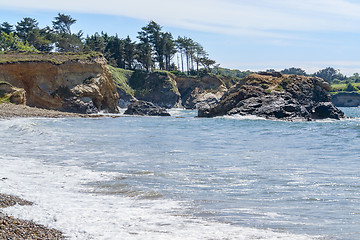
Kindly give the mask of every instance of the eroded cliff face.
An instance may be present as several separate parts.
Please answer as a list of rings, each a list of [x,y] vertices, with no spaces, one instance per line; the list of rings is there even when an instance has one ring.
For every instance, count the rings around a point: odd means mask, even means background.
[[[174,75],[164,71],[157,71],[150,73],[143,72],[139,71],[135,71],[129,80],[129,84],[134,90],[136,99],[151,102],[158,106],[166,108],[182,107],[181,100],[181,96],[178,90],[177,84]]]
[[[94,59],[83,61],[70,61],[59,64],[44,61],[32,62],[23,61],[0,64],[0,81],[5,81],[19,88],[23,88],[26,92],[26,104],[30,106],[65,111],[84,113],[91,113],[99,111],[117,112],[118,94],[110,73],[106,65],[106,60],[100,56]]]
[[[236,83],[230,78],[223,77],[212,75],[207,75],[202,77],[176,77],[175,79],[177,83],[178,88],[181,95],[182,103],[185,108],[192,109],[209,108],[217,104],[221,98],[228,89],[231,86]]]
[[[356,92],[340,92],[332,96],[332,102],[335,106],[340,107],[359,107],[360,105],[360,94]]]

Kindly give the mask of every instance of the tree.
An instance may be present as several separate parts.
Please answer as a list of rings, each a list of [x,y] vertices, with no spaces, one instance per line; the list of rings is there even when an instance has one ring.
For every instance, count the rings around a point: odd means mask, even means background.
[[[306,71],[300,68],[290,67],[292,68],[285,69],[280,72],[283,74],[287,74],[291,75],[289,74],[293,75],[291,74],[297,75],[301,75],[305,76],[308,74],[305,72]]]
[[[71,35],[71,24],[72,26],[75,22],[76,24],[76,20],[74,19],[69,15],[58,13],[58,16],[55,17],[55,21],[51,22],[53,23],[53,27],[57,32]]]
[[[29,52],[36,51],[36,49],[28,44],[27,42],[25,43],[16,35],[12,33],[8,34],[4,33],[6,32],[1,32],[0,35],[0,51],[7,51],[11,50],[16,51],[27,51]]]
[[[154,58],[157,63],[158,61],[159,67],[161,70],[165,69],[164,59],[165,45],[165,41],[166,41],[164,37],[168,37],[162,31],[161,33],[162,27],[154,21],[150,21],[147,26],[143,27],[142,31],[138,32],[138,38],[143,42],[149,43],[151,45],[153,52],[155,56]]]
[[[117,36],[112,36],[110,37],[106,36],[106,40],[107,44],[105,50],[105,56],[108,60],[110,64],[116,67],[123,68],[125,68],[125,64],[124,55],[125,55],[124,50],[124,41],[122,40],[116,35]]]
[[[124,41],[124,52],[125,68],[132,69],[133,69],[133,64],[135,59],[136,53],[136,43],[131,40],[129,36],[127,36],[127,37]]]
[[[199,71],[199,69],[200,59],[203,58],[207,57],[208,55],[206,51],[204,49],[199,43],[195,43],[194,50],[195,48],[195,59],[197,67],[197,71]]]
[[[144,41],[146,42],[141,42],[137,44],[137,54],[136,58],[137,60],[143,67],[148,73],[153,67],[154,63],[152,57],[152,48],[150,44],[151,43]]]
[[[217,62],[214,60],[208,58],[208,57],[204,57],[200,59],[200,63],[204,66],[205,70],[209,72],[211,71],[211,66],[215,64]]]
[[[137,46],[137,61],[142,64],[142,66],[147,70],[145,71],[149,71],[154,67],[153,54],[153,48],[151,43],[149,34],[146,30],[146,27],[142,27],[142,31],[138,32],[138,36],[137,37],[140,41],[140,42]]]
[[[173,37],[171,33],[167,32],[167,33],[162,34],[162,38],[164,49],[165,68],[166,70],[170,71],[171,67],[171,61],[176,52],[175,41],[174,43]]]
[[[6,32],[4,33],[9,34],[13,32],[14,31],[13,26],[14,25],[11,25],[7,22],[3,22],[0,26],[0,32]]]
[[[360,82],[360,74],[359,73],[355,73],[350,77],[347,79],[351,82],[356,82],[356,83]]]
[[[20,39],[21,39],[25,42],[29,40],[29,35],[33,30],[38,29],[38,24],[37,20],[32,18],[26,17],[21,21],[17,23],[16,28],[16,33]]]
[[[30,45],[34,46],[37,50],[42,51],[50,52],[53,48],[52,43],[53,36],[49,33],[47,28],[43,29],[40,29],[36,28],[29,32],[28,37],[27,35],[28,40],[27,41]]]
[[[63,52],[78,52],[83,50],[82,35],[83,35],[82,31],[80,31],[76,34],[71,33],[71,25],[72,25],[77,21],[74,19],[69,15],[58,13],[58,16],[55,17],[55,21],[51,22],[53,23],[53,29],[55,30],[56,34],[55,43],[58,51]]]
[[[85,40],[85,48],[86,50],[90,50],[98,52],[104,53],[105,48],[107,43],[105,41],[104,37],[100,35],[96,32],[95,34],[89,37],[88,35],[86,39]]]
[[[335,69],[331,67],[328,67],[326,68],[318,71],[313,75],[321,78],[323,78],[326,82],[331,83],[333,79],[334,79],[338,72],[338,70],[335,70]]]

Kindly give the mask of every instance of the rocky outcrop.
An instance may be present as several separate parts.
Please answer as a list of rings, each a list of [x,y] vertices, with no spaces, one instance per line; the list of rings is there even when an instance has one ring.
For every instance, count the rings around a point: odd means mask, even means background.
[[[118,112],[117,106],[118,98],[118,94],[111,75],[106,65],[106,61],[101,55],[91,59],[64,61],[60,63],[56,63],[44,60],[34,61],[28,61],[24,60],[5,63],[0,64],[0,81],[5,81],[17,87],[25,89],[26,94],[26,104],[30,106],[56,110],[83,113],[91,113],[101,111],[113,112]]]
[[[17,88],[6,82],[0,82],[0,102],[8,102],[16,104],[22,104],[22,105],[26,104],[26,101],[25,90],[21,88]]]
[[[202,77],[176,77],[175,79],[177,83],[178,88],[181,95],[182,103],[183,107],[188,109],[192,109],[209,108],[216,105],[224,94],[228,90],[228,86],[229,87],[236,83],[233,78],[220,76],[211,75],[207,75]]]
[[[167,109],[154,105],[153,103],[144,101],[132,101],[130,105],[128,107],[124,114],[131,115],[138,115],[157,116],[170,116],[170,114],[165,110]]]
[[[356,107],[360,106],[360,93],[354,92],[340,92],[332,96],[332,102],[335,106],[340,107]]]
[[[243,115],[254,115],[271,119],[278,119],[291,121],[294,120],[306,120],[330,118],[339,119],[344,117],[343,112],[335,107],[330,101],[329,91],[330,87],[326,82],[319,78],[293,75],[284,75],[277,72],[273,73],[251,74],[240,81],[227,92],[216,106],[208,109],[200,109],[198,113],[198,117],[211,117],[236,114]]]
[[[142,71],[135,71],[129,80],[129,84],[134,90],[134,97],[137,99],[154,103],[156,105],[161,107],[168,108],[181,107],[181,97],[179,92],[177,86],[174,75],[168,72],[164,71],[156,71],[151,73],[147,73]]]

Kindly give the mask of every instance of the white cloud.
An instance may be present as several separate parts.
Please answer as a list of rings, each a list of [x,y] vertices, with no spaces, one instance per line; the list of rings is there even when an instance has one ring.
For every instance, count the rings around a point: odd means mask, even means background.
[[[137,0],[133,1],[115,0],[92,1],[86,0],[64,0],[60,1],[38,0],[14,0],[0,2],[0,8],[31,9],[51,10],[58,11],[95,13],[119,15],[146,20],[156,20],[162,25],[179,27],[193,30],[236,35],[265,36],[263,37],[278,38],[289,37],[289,33],[296,32],[325,32],[330,31],[353,32],[360,33],[360,4],[351,2],[347,0],[259,0],[184,0],[180,1],[174,0]]]

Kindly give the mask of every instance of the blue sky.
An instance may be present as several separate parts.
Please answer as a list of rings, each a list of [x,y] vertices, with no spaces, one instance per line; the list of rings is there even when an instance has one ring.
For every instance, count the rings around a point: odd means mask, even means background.
[[[179,35],[189,37],[202,44],[209,53],[210,57],[214,59],[224,67],[245,70],[263,70],[271,68],[278,70],[290,67],[300,67],[311,73],[325,67],[330,66],[340,70],[343,74],[350,75],[355,72],[360,72],[360,0],[255,0],[184,0],[180,1],[170,0],[135,0],[131,1],[117,0],[72,0],[53,1],[49,0],[18,0],[6,1],[2,0],[0,4],[0,22],[7,21],[14,25],[24,17],[32,17],[38,20],[41,26],[49,25],[58,12],[69,14],[78,21],[73,27],[73,31],[82,30],[87,34],[103,31],[113,34],[117,33],[121,38],[129,35],[135,40],[138,31],[152,19],[162,26],[164,31],[170,31],[175,37]]]

